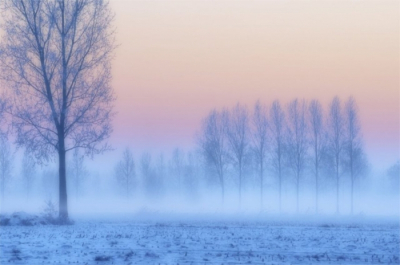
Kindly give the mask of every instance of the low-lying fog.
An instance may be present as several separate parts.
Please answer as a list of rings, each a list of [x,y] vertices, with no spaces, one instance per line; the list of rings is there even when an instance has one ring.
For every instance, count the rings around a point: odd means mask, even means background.
[[[311,174],[306,175],[300,180],[298,203],[300,207],[297,211],[296,187],[294,179],[290,174],[286,175],[282,182],[281,197],[281,210],[279,210],[279,181],[270,171],[264,175],[263,200],[261,201],[260,181],[256,174],[247,174],[243,175],[241,202],[239,198],[239,187],[236,174],[232,172],[226,176],[223,199],[221,185],[213,174],[197,167],[196,171],[185,171],[188,173],[170,173],[156,174],[156,170],[146,179],[143,172],[134,176],[132,185],[123,183],[112,173],[94,173],[87,171],[79,182],[69,174],[68,185],[68,198],[69,214],[72,219],[87,218],[118,218],[122,217],[137,218],[141,217],[156,218],[170,218],[181,216],[196,218],[209,217],[255,218],[281,215],[290,216],[297,214],[304,216],[316,216],[316,202],[315,177]],[[399,197],[399,189],[387,175],[383,174],[379,176],[370,176],[356,180],[354,190],[354,209],[351,215],[351,197],[350,180],[345,176],[341,177],[339,191],[339,216],[351,216],[370,217],[374,216],[398,218],[400,206]],[[18,211],[24,211],[30,213],[41,213],[50,200],[58,210],[58,177],[56,168],[47,167],[36,173],[28,190],[22,178],[15,178],[4,194],[4,199],[1,200],[1,213],[7,213]],[[337,215],[336,194],[336,180],[327,176],[321,176],[318,192],[318,215],[323,216]]]

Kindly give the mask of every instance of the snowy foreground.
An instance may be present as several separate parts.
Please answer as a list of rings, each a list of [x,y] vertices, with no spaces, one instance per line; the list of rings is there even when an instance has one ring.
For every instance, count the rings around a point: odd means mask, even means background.
[[[400,234],[398,221],[370,222],[330,222],[270,221],[223,221],[189,220],[184,222],[175,220],[163,221],[90,221],[77,221],[75,225],[67,226],[42,225],[30,226],[0,226],[0,264],[381,264],[399,264]]]

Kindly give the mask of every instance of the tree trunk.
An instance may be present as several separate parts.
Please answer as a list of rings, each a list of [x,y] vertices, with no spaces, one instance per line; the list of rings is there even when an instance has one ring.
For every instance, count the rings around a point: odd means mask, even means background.
[[[296,193],[296,212],[298,215],[299,211],[299,173],[297,173],[297,178]]]
[[[61,223],[66,223],[69,221],[68,212],[67,196],[66,175],[66,162],[65,139],[65,121],[67,110],[67,69],[68,67],[66,57],[66,43],[65,20],[65,2],[61,0],[60,4],[61,14],[61,37],[62,67],[62,110],[60,114],[60,118],[58,132],[58,142],[59,164],[59,217]]]
[[[353,192],[354,185],[354,181],[352,176],[351,183],[351,215],[353,215],[353,196],[354,190]]]
[[[350,167],[351,183],[351,215],[353,215],[353,198],[354,180],[353,163],[353,146],[351,143],[350,156]]]
[[[223,176],[221,176],[221,201],[223,207],[224,205],[224,183]]]
[[[280,161],[279,162],[279,170],[278,168],[279,172],[279,212],[280,214],[282,209],[281,204],[282,204],[281,202],[282,182],[281,170]]]
[[[353,215],[353,202],[354,186],[354,178],[353,165],[353,161],[351,158],[351,215]]]
[[[337,205],[336,209],[336,213],[339,214],[339,170],[338,159],[337,157],[336,166],[336,179],[337,188],[336,192],[337,190],[336,203]]]
[[[67,223],[69,218],[68,215],[67,193],[66,176],[66,158],[65,143],[65,139],[61,137],[59,139],[59,146],[58,150],[59,160],[59,218],[61,223]]]
[[[5,195],[4,197],[5,189],[5,185],[4,174],[2,177],[1,195],[2,201],[1,199],[2,205],[0,205],[4,207],[4,202],[5,198],[4,200]]]
[[[319,200],[318,195],[319,195],[318,192],[318,176],[319,178],[318,174],[319,175],[318,169],[318,165],[317,163],[316,170],[316,203],[315,207],[317,215],[318,213],[318,198]]]
[[[242,166],[240,161],[239,166],[239,210],[241,210],[241,205],[242,193],[241,195],[242,187]]]
[[[224,180],[223,169],[221,165],[219,165],[218,169],[218,173],[220,181],[221,187],[221,204],[223,208],[224,205]]]
[[[263,208],[263,163],[261,160],[260,176],[260,185],[261,183],[260,188],[260,208],[262,212]]]

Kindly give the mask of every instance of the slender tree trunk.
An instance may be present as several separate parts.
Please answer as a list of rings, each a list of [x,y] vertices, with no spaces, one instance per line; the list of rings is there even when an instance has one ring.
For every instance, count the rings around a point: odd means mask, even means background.
[[[351,213],[353,216],[353,199],[354,195],[353,197],[354,191],[354,181],[352,176],[351,183]]]
[[[318,214],[318,184],[319,170],[318,153],[318,139],[316,135],[316,133],[314,133],[314,139],[316,139],[315,142],[314,146],[315,160],[315,171],[316,185],[315,194],[316,198],[315,203],[315,213]]]
[[[299,173],[297,173],[297,178],[296,193],[296,213],[300,212],[299,211],[299,180],[300,176],[299,178]]]
[[[219,168],[219,172],[218,173],[220,178],[221,188],[221,203],[223,208],[224,204],[224,179],[222,166],[220,164]]]
[[[239,164],[239,208],[241,211],[241,207],[242,193],[242,166],[240,161]]]
[[[263,209],[263,163],[261,159],[260,172],[260,185],[261,183],[260,188],[260,208],[262,212]]]
[[[279,162],[279,170],[278,168],[279,174],[279,213],[281,213],[282,207],[281,207],[282,205],[281,200],[282,184],[281,168],[280,161]]]
[[[1,197],[3,205],[4,207],[5,194],[6,176],[4,170],[4,164],[2,165],[1,174]],[[4,163],[4,158],[2,154],[1,160],[2,158],[2,163]]]
[[[318,179],[319,175],[318,162],[316,162],[316,203],[315,207],[317,215],[318,213],[318,202],[319,198],[318,194],[319,196],[318,191]]]
[[[2,177],[2,183],[1,192],[1,196],[2,200],[1,200],[3,205],[1,206],[4,206],[4,197],[5,189],[5,185],[4,174]]]
[[[75,176],[77,177],[76,182],[76,186],[75,184],[76,190],[76,199],[78,199],[80,194],[80,190],[79,181],[81,180],[78,180],[79,176]]]
[[[127,176],[126,175],[123,177],[126,177],[126,192],[125,190],[126,194],[125,195],[127,199],[129,196],[129,186]]]
[[[66,175],[66,157],[65,144],[65,140],[63,137],[59,137],[59,147],[58,151],[59,159],[59,218],[62,223],[63,223],[67,222],[69,217],[68,214],[67,194]]]
[[[221,201],[223,207],[224,205],[224,183],[223,176],[221,173]]]
[[[353,165],[353,161],[351,158],[351,215],[353,215],[353,198],[354,196],[353,197],[354,193],[354,180]]]
[[[337,184],[336,201],[336,207],[337,205],[336,210],[337,214],[339,214],[339,164],[338,159],[337,157],[336,166],[336,180]]]

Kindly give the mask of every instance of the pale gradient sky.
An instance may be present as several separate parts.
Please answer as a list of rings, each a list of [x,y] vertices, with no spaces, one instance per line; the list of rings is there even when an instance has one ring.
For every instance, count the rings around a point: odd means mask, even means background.
[[[327,107],[330,100],[337,94],[344,100],[353,95],[359,106],[365,145],[371,162],[385,168],[399,158],[399,1],[189,1],[133,1],[111,0],[111,5],[116,14],[117,40],[119,44],[113,66],[113,84],[118,98],[116,104],[117,115],[114,122],[114,132],[110,142],[119,150],[128,144],[137,156],[145,149],[152,151],[170,150],[176,146],[185,147],[193,146],[195,133],[199,129],[201,119],[213,108],[231,107],[238,102],[251,106],[258,99],[268,103],[279,98],[283,104],[297,97],[307,99],[318,98]]]

